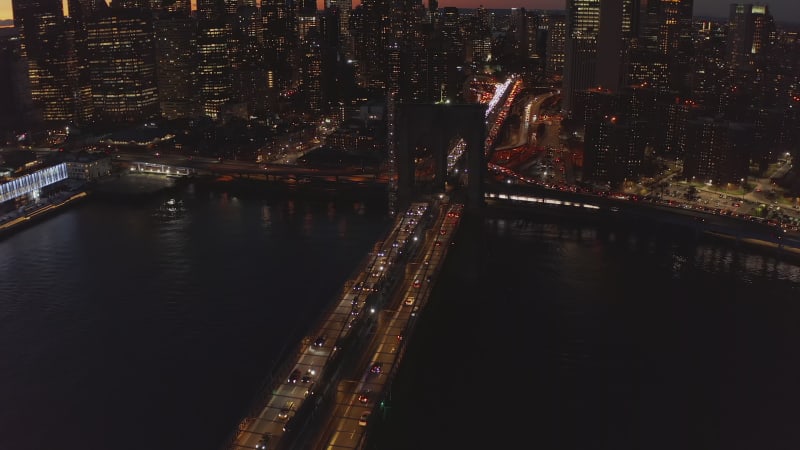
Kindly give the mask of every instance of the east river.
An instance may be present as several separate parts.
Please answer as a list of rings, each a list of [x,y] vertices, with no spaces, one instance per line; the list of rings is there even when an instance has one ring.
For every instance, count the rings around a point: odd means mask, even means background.
[[[578,223],[544,217],[530,220],[466,217],[414,335],[386,408],[375,413],[373,449],[496,448],[627,449],[784,449],[800,448],[800,305],[800,268],[797,264],[728,243],[642,229],[615,230],[598,223]],[[364,193],[304,197],[291,193],[259,195],[189,188],[136,203],[89,200],[0,241],[0,449],[160,450],[175,449],[217,450],[283,350],[299,340],[392,222],[384,199]]]

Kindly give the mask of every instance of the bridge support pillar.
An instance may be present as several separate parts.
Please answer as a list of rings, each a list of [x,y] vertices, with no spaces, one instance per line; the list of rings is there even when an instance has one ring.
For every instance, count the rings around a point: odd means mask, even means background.
[[[448,144],[456,137],[461,137],[467,144],[468,187],[467,192],[467,207],[480,207],[484,206],[483,183],[486,168],[485,163],[485,139],[486,130],[484,105],[398,104],[396,133],[398,144],[397,163],[397,191],[398,205],[400,209],[406,207],[415,195],[444,193],[446,188]],[[434,166],[432,182],[423,187],[418,184],[415,179],[416,159],[422,149],[428,149],[433,156]]]

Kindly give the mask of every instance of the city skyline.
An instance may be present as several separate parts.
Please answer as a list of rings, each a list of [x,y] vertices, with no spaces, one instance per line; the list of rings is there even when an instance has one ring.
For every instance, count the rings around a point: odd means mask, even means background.
[[[564,9],[566,0],[444,0],[439,3],[439,7],[454,6],[460,8],[475,8],[482,5],[492,4],[492,9],[503,9],[515,7],[523,7],[527,9]],[[795,0],[776,0],[768,2],[749,2],[767,4],[775,18],[782,22],[800,23],[800,3]],[[729,0],[696,0],[694,4],[694,16],[728,17],[729,4],[736,3]],[[13,17],[11,4],[12,0],[0,0],[0,26],[8,26]],[[325,0],[318,0],[318,8],[322,9]],[[354,7],[360,4],[360,0],[353,0]],[[427,5],[427,0],[422,1]]]

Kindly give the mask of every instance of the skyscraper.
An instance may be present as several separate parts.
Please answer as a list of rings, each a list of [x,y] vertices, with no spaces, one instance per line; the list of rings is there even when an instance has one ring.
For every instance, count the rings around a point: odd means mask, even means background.
[[[567,0],[566,21],[565,60],[563,83],[563,109],[571,110],[575,92],[589,88],[595,84],[595,75],[597,52],[597,40],[600,24],[600,0]]]
[[[545,73],[549,78],[563,77],[565,58],[566,22],[566,16],[561,14],[553,14],[548,16],[548,23],[546,43],[546,48]]]
[[[307,109],[316,115],[321,111],[322,103],[322,46],[321,37],[317,28],[311,28],[302,44],[302,59],[303,63],[301,67],[301,89],[306,101]]]
[[[651,65],[656,69],[636,69],[642,72],[659,72],[666,65],[668,74],[668,85],[662,88],[673,90],[688,96],[690,90],[686,75],[689,71],[693,50],[692,45],[692,34],[693,0],[648,0],[641,16],[644,22],[640,28],[641,48],[634,59],[636,63]]]
[[[73,43],[69,41],[74,35],[69,34],[63,15],[61,2],[56,0],[13,0],[12,5],[15,27],[19,30],[22,44],[21,53],[28,61],[28,75],[32,101],[40,113],[41,118],[48,122],[71,121],[74,116],[74,93],[70,87],[70,71],[77,68]]]
[[[597,115],[587,122],[586,131],[586,148],[584,162],[584,178],[598,182],[606,182],[615,184],[628,180],[633,180],[638,178],[644,152],[644,146],[640,134],[640,123],[616,116],[610,115]]]
[[[639,0],[600,0],[600,30],[598,34],[598,60],[604,62],[597,65],[597,84],[616,93],[624,83],[626,78],[626,70],[631,41],[635,36],[635,31],[638,26],[638,10]]]
[[[348,59],[353,57],[352,39],[349,28],[350,22],[350,16],[352,9],[353,0],[326,0],[326,9],[338,9],[338,16],[339,20],[338,29],[339,44],[342,50],[343,55]]]
[[[87,42],[93,103],[97,117],[100,121],[112,123],[136,122],[155,118],[158,114],[158,99],[155,70],[155,49],[152,19],[150,15],[138,9],[111,9],[107,13],[99,15],[87,25]]]
[[[564,92],[563,109],[570,110],[573,104],[575,92],[599,85],[614,92],[618,91],[626,79],[626,69],[631,43],[638,28],[639,10],[639,0],[570,0],[567,5],[564,77]]]
[[[58,0],[12,0],[12,11],[14,19],[14,26],[18,29],[23,40],[23,45],[26,38],[26,24],[31,31],[35,29],[37,16],[45,14],[63,17],[62,2]]]
[[[226,12],[226,3],[222,0],[196,0],[196,14],[198,18],[202,20],[215,19],[222,17]]]
[[[74,71],[75,77],[71,82],[71,87],[75,95],[75,116],[74,121],[78,124],[88,124],[94,119],[94,113],[89,66],[89,58],[87,44],[87,23],[97,15],[103,13],[108,9],[108,5],[102,0],[68,0],[69,17],[66,19],[71,37],[70,41],[73,45],[75,55],[76,67]]]
[[[197,44],[198,63],[197,74],[198,91],[200,102],[201,113],[213,119],[217,118],[222,106],[232,100],[232,79],[229,50],[230,24],[223,20],[200,20]]]
[[[291,47],[296,41],[293,36],[293,14],[287,6],[285,0],[263,0],[261,4],[264,38],[264,58],[267,71],[268,88],[272,90],[282,90],[289,86],[291,79],[291,71],[294,54]]]
[[[264,53],[264,43],[263,22],[260,9],[254,6],[240,6],[237,10],[236,14],[233,40],[236,46],[235,56],[232,54],[233,80],[233,89],[235,100],[247,105],[248,115],[264,117],[267,112],[267,81]]]
[[[775,31],[774,21],[766,5],[741,4],[731,4],[730,9],[727,49],[729,68],[735,72],[751,72],[756,70],[759,63],[763,63],[770,44],[770,34]]]
[[[156,51],[158,64],[157,71],[160,111],[162,117],[169,119],[192,117],[196,114],[195,80],[197,24],[195,19],[182,12],[159,17],[155,22]]]
[[[752,137],[753,133],[752,126],[709,117],[701,117],[697,119],[689,121],[687,125],[687,149],[684,164],[684,175],[700,181],[721,184],[729,183],[738,184],[749,175],[749,152],[753,145]]]
[[[28,81],[27,66],[21,56],[19,29],[8,29],[0,30],[0,98],[4,99],[0,104],[0,133],[9,132],[16,129],[21,129],[26,123],[32,110]]]
[[[388,69],[387,57],[390,52],[386,50],[394,44],[390,39],[392,29],[391,26],[389,2],[385,0],[364,0],[353,12],[351,16],[351,26],[354,42],[354,62],[358,83],[362,88],[381,90],[386,89],[386,73]]]

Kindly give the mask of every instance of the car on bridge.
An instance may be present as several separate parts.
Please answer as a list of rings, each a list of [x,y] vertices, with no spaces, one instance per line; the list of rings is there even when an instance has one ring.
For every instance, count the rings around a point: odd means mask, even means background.
[[[368,421],[370,414],[370,412],[365,412],[360,416],[358,424],[363,427],[367,426]]]
[[[278,420],[284,420],[288,419],[290,414],[294,407],[294,402],[292,401],[287,401],[282,409],[279,411],[277,416]]]
[[[358,401],[363,404],[367,404],[368,403],[370,399],[371,391],[369,390],[364,390],[359,394],[358,399]]]
[[[314,341],[313,346],[319,348],[323,347],[326,341],[326,336],[322,335],[323,336],[320,336]]]
[[[262,437],[260,441],[257,443],[255,448],[259,450],[265,450],[267,449],[272,438],[272,434],[270,433],[265,433]]]
[[[287,382],[291,384],[296,384],[296,383],[300,377],[301,373],[299,369],[296,369],[292,371],[292,372],[289,376]]]
[[[380,374],[382,369],[382,363],[380,362],[374,362],[371,367],[370,369],[370,373],[375,374]]]

